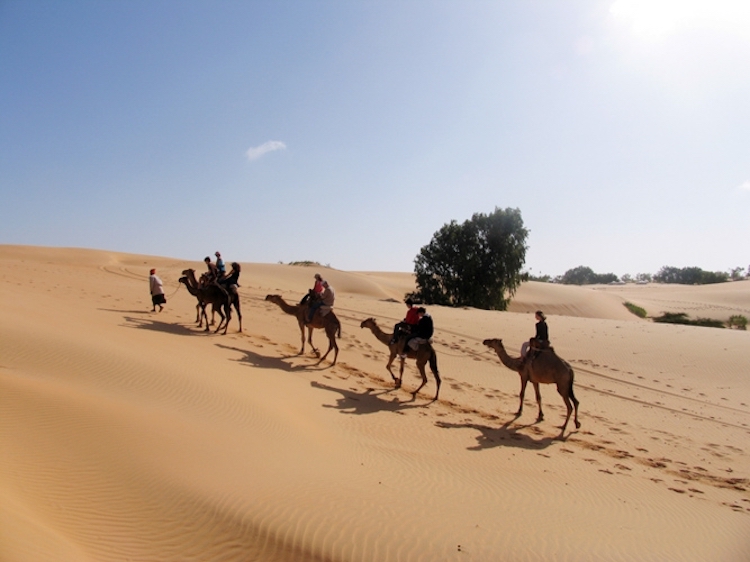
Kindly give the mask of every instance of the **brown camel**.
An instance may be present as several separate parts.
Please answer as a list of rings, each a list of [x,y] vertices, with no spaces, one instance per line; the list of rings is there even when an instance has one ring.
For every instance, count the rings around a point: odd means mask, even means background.
[[[197,298],[197,315],[199,327],[203,325],[203,321],[205,317],[205,331],[209,331],[209,323],[206,312],[206,305],[211,304],[214,312],[218,311],[221,319],[216,331],[217,332],[223,327],[226,322],[227,315],[231,315],[230,305],[228,295],[218,287],[212,285],[206,286],[200,284],[196,282],[193,269],[183,270],[183,277],[179,278],[179,282],[184,284],[189,292]]]
[[[321,357],[318,363],[322,362],[333,348],[334,354],[332,365],[336,364],[339,349],[336,340],[337,337],[341,338],[341,324],[333,311],[329,312],[324,316],[319,313],[315,313],[311,322],[307,322],[308,306],[307,301],[302,304],[292,305],[288,304],[280,295],[269,295],[265,297],[265,301],[270,301],[277,305],[286,313],[295,316],[298,322],[301,334],[301,342],[302,346],[299,355],[304,354],[305,344],[305,338],[304,331],[306,326],[308,330],[308,336],[307,341],[315,354],[320,357],[320,353],[318,349],[314,347],[312,340],[313,329],[323,329],[328,337],[329,347],[325,354]]]
[[[422,379],[422,384],[412,393],[415,397],[419,391],[424,387],[427,381],[425,366],[428,362],[436,381],[437,388],[434,400],[438,399],[441,382],[438,370],[436,354],[430,342],[420,345],[416,351],[407,346],[407,358],[416,359],[417,366]],[[374,318],[369,318],[361,322],[361,328],[369,328],[378,340],[388,346],[390,354],[386,367],[395,383],[395,388],[401,388],[405,360],[401,357],[400,366],[400,371],[398,379],[393,373],[391,367],[399,351],[399,342],[391,343],[393,334],[386,333],[380,329]]]
[[[234,306],[238,316],[239,326],[239,331],[242,332],[242,320],[239,296],[235,288],[231,288],[227,291],[222,290],[222,288],[215,284],[203,285],[199,284],[195,277],[195,271],[192,269],[183,270],[183,276],[179,281],[183,283],[191,294],[197,298],[200,309],[199,316],[201,317],[199,326],[205,318],[206,323],[206,331],[210,330],[207,315],[204,308],[211,303],[213,311],[218,311],[221,319],[215,331],[218,332],[223,326],[224,330],[223,334],[227,333],[229,323],[231,319],[231,307]]]
[[[567,415],[564,423],[561,427],[561,437],[564,432],[573,410],[575,410],[574,422],[577,429],[581,427],[578,418],[578,408],[579,402],[575,397],[573,388],[574,374],[572,367],[555,353],[553,348],[549,347],[541,350],[530,350],[525,359],[508,356],[501,339],[485,339],[483,344],[495,350],[504,366],[519,373],[521,380],[520,402],[517,417],[522,414],[526,385],[530,381],[534,386],[538,407],[538,421],[544,420],[539,384],[556,384],[558,392],[562,397],[567,409]]]

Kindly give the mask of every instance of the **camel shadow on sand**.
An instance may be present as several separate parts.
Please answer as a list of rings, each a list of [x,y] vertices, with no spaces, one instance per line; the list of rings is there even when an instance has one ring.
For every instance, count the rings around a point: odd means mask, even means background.
[[[499,427],[472,423],[453,423],[437,421],[435,426],[446,429],[473,429],[480,433],[475,437],[476,445],[467,447],[467,450],[478,451],[499,447],[515,447],[533,450],[544,450],[560,439],[555,437],[542,437],[538,439],[518,431],[532,426],[534,424],[509,427],[516,418]]]
[[[196,335],[195,331],[183,325],[165,322],[150,318],[139,318],[127,316],[124,316],[125,323],[124,327],[149,330],[185,336],[190,335]]]
[[[217,342],[216,347],[223,349],[237,352],[242,354],[242,357],[232,360],[250,367],[284,371],[287,372],[296,372],[308,370],[308,367],[304,365],[294,365],[286,360],[299,356],[267,356],[249,350],[218,343]]]
[[[416,405],[414,397],[407,401],[399,401],[395,394],[396,389],[386,389],[382,390],[366,389],[363,393],[327,385],[316,381],[311,381],[311,387],[338,393],[342,396],[336,399],[336,405],[323,404],[323,407],[337,409],[343,414],[363,415],[381,412],[392,412],[399,413],[411,409],[420,409],[429,406],[432,402]],[[390,396],[390,400],[385,400],[386,396]]]
[[[128,310],[108,308],[97,308],[97,310],[108,312],[112,312],[128,314],[152,315],[159,314],[153,311],[140,309],[134,310]]]

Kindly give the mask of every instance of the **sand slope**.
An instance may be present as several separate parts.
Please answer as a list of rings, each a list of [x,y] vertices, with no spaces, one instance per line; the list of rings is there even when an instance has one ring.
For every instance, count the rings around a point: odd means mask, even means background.
[[[750,549],[750,336],[747,332],[653,324],[628,314],[621,302],[664,303],[747,310],[748,291],[739,283],[692,291],[656,286],[590,289],[531,283],[522,286],[508,313],[429,307],[437,327],[435,342],[443,384],[437,403],[433,377],[417,397],[410,394],[420,380],[413,365],[407,365],[403,389],[395,390],[385,367],[385,346],[359,324],[371,316],[388,332],[405,310],[399,299],[412,288],[410,274],[321,271],[337,291],[336,312],[343,326],[338,365],[319,364],[313,355],[299,356],[300,336],[295,320],[263,297],[273,292],[294,303],[312,283],[313,268],[244,263],[241,281],[244,333],[238,334],[235,318],[226,337],[195,328],[195,300],[176,282],[182,270],[202,263],[98,251],[0,246],[0,561],[239,560],[425,560],[746,560]],[[519,379],[480,343],[486,337],[502,337],[512,355],[533,331],[533,309],[546,310],[555,347],[574,367],[582,427],[558,439],[564,408],[553,387],[542,387],[546,420],[537,423],[532,388],[521,417],[517,418]],[[163,313],[151,313],[147,279],[150,266],[164,279],[169,304]],[[325,335],[318,330],[313,341],[325,349]]]

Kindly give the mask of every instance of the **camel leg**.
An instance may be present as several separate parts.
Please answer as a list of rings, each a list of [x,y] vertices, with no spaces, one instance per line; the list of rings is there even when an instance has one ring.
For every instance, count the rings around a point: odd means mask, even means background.
[[[298,355],[302,355],[304,354],[305,346],[305,336],[304,332],[305,328],[304,324],[300,323],[299,325],[301,334],[301,348],[298,354]]]
[[[400,388],[402,385],[404,369],[405,369],[405,359],[401,358],[400,359],[399,376],[396,388]]]
[[[227,303],[226,307],[225,308],[226,317],[226,321],[224,324],[224,328],[223,335],[226,335],[230,321],[231,321],[231,304]]]
[[[558,391],[563,399],[567,409],[567,415],[564,423],[561,427],[563,433],[570,419],[571,413],[575,412],[574,421],[576,428],[580,428],[581,424],[578,420],[578,408],[579,402],[573,392],[572,380],[567,389],[561,389],[558,385]]]
[[[314,345],[312,339],[313,332],[314,328],[312,326],[308,326],[308,340],[307,340],[314,354],[318,357],[320,357],[320,353],[318,349],[314,347]]]
[[[544,415],[542,409],[542,402],[540,390],[539,383],[531,381],[534,387],[537,402],[538,406],[538,413],[537,422],[543,421]]]
[[[235,304],[235,309],[237,313],[239,325],[239,332],[243,332],[242,325],[242,318],[240,306],[239,296],[238,295]]]
[[[392,370],[392,364],[396,356],[396,352],[392,352],[387,363],[386,368],[393,380],[395,384],[395,388],[399,388],[401,384],[401,380],[395,376]],[[401,360],[401,372],[403,372],[403,368],[404,360]]]
[[[570,418],[573,408],[570,400],[568,396],[562,395],[567,411],[565,421],[561,427],[560,425],[561,433],[561,437],[564,433]]]
[[[218,333],[224,325],[225,321],[228,323],[227,315],[225,314],[227,311],[225,306],[221,306],[217,307],[215,303],[212,306],[212,313],[217,311],[221,319],[217,327],[213,333]]]
[[[521,374],[521,385],[520,396],[519,394],[520,399],[519,408],[515,415],[519,417],[522,415],[524,403],[525,392],[528,381],[528,379]]]
[[[422,379],[422,383],[420,385],[416,390],[412,392],[413,396],[416,396],[421,389],[425,386],[427,382],[427,378],[425,370],[425,362],[422,361],[418,361],[417,365],[420,375]]]
[[[437,359],[434,350],[429,361],[431,370],[435,378],[437,387],[436,394],[434,400],[437,401],[439,393],[441,384],[441,378],[440,378],[437,366]]]
[[[571,377],[568,394],[574,406],[574,422],[577,429],[581,427],[581,425],[578,419],[578,414],[579,402],[577,398],[575,397],[573,389],[573,378]]]
[[[320,363],[324,361],[328,355],[329,355],[330,351],[335,349],[334,358],[332,362],[332,366],[335,365],[338,353],[338,349],[333,344],[329,344],[329,347],[324,355],[319,359],[318,363]]]
[[[210,331],[209,323],[207,315],[206,308],[207,304],[202,307],[203,311],[203,319],[205,319],[205,330],[203,330],[207,332]]]
[[[335,365],[336,363],[338,352],[338,347],[335,340],[335,331],[331,333],[327,333],[329,340],[329,348],[323,356],[318,363],[321,363],[328,355],[332,349],[335,349],[334,358],[331,365]]]

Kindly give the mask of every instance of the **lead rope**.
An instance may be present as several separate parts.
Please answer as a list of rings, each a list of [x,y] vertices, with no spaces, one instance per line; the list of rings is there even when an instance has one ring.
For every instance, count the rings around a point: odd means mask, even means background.
[[[182,284],[183,283],[178,283],[178,286],[172,294],[167,297],[165,295],[165,298],[167,298],[171,299],[179,290]]]

